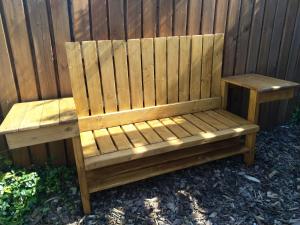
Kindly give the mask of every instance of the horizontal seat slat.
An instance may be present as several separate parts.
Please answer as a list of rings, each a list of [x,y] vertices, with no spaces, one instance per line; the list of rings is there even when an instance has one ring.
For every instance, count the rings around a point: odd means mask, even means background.
[[[124,133],[120,126],[118,126],[114,127],[108,128],[108,130],[114,142],[118,149],[118,150],[122,150],[131,148],[132,146]]]
[[[109,132],[106,133],[116,145],[118,150],[111,152],[103,152],[101,149],[101,143],[98,144],[101,155],[93,157],[89,157],[85,159],[87,170],[90,170],[129,161],[136,159],[176,150],[180,149],[213,142],[257,132],[259,128],[257,125],[248,123],[248,121],[238,117],[232,117],[232,114],[223,110],[218,110],[214,111],[208,110],[209,111],[195,113],[195,115],[191,114],[187,114],[179,116],[163,118],[158,120],[150,120],[142,122],[107,128]],[[226,120],[227,125],[220,122],[221,119]],[[94,136],[97,142],[97,135]],[[107,129],[101,129],[104,131]],[[202,128],[201,130],[198,126]]]
[[[162,142],[163,141],[159,135],[145,122],[138,122],[140,123],[135,123],[135,125],[139,131],[140,131],[150,144]]]
[[[128,150],[118,151],[110,154],[106,154],[94,157],[86,158],[85,163],[86,170],[92,170],[98,168],[116,164],[123,162],[129,161],[140,158],[147,157],[180,149],[194,146],[218,141],[223,140],[234,137],[256,132],[259,130],[258,126],[253,124],[246,125],[242,125],[236,128],[231,128],[214,132],[215,133],[204,133],[202,132],[197,135],[192,136],[180,139],[175,139],[140,147],[127,149]]]

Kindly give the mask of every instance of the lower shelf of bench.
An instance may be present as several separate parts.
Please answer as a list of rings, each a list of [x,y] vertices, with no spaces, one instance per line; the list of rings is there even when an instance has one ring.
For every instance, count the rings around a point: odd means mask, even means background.
[[[242,143],[241,145],[239,137],[214,143],[206,144],[199,146],[175,151],[150,157],[135,160],[117,165],[100,168],[95,170],[87,171],[87,176],[89,191],[91,193],[103,190],[137,181],[163,174],[197,165],[243,153],[250,151]]]

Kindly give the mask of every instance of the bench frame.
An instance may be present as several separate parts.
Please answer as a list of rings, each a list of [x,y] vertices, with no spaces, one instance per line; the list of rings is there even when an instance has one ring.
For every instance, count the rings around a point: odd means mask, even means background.
[[[129,69],[126,62],[126,43],[122,41],[102,41],[96,42],[66,43],[69,69],[71,77],[72,88],[78,115],[79,127],[81,132],[88,131],[155,119],[220,108],[226,108],[227,90],[225,84],[221,92],[221,80],[222,58],[224,34],[202,35],[176,37],[135,39],[128,41],[128,57]],[[229,135],[225,133],[222,137],[209,140],[196,140],[191,142],[176,144],[171,148],[162,144],[161,148],[168,149],[155,152],[139,159],[132,158],[127,162],[123,162],[112,165],[102,164],[100,169],[93,165],[86,167],[80,136],[74,137],[73,142],[84,212],[88,214],[91,210],[89,197],[91,193],[157,175],[218,159],[238,154],[244,154],[245,163],[250,166],[254,161],[254,153],[255,137],[258,127],[251,124],[247,132],[234,132]],[[136,71],[132,70],[131,63],[135,66],[142,62],[142,69],[136,67],[138,73],[142,73],[147,85],[138,90],[144,93],[144,107],[131,92],[131,100],[125,96],[129,94],[128,87],[128,82],[135,82],[126,78],[130,72],[132,76],[137,76]],[[151,92],[153,87],[149,79],[153,79],[154,75],[153,63],[159,67],[154,69],[158,73],[159,79],[168,79],[167,86],[167,96],[162,95],[161,90],[155,93]],[[96,96],[102,93],[91,92],[92,96],[89,98],[86,93],[94,89],[96,80],[92,74],[101,74],[103,102],[99,110],[91,98],[102,99]],[[174,95],[172,87],[177,78],[171,74],[178,73],[178,79],[183,82],[177,85],[179,96]],[[191,87],[187,83],[186,76],[190,76],[185,70],[190,67],[191,72]],[[240,144],[235,137],[246,135],[245,144]],[[108,94],[108,89],[116,86],[119,93]],[[257,108],[257,104],[254,99],[250,101],[250,115],[252,116],[253,103]],[[168,66],[167,77],[163,78],[163,70]],[[166,60],[165,67],[159,65],[161,60]],[[202,74],[201,79],[195,77],[198,72]],[[115,102],[119,98],[119,112]],[[175,151],[175,150],[188,147],[185,151]],[[96,63],[98,53],[100,68]],[[174,63],[181,66],[176,71]],[[109,80],[115,72],[115,80]],[[152,55],[158,51],[154,61]],[[129,103],[132,99],[132,110]],[[82,66],[82,58],[86,67]],[[113,60],[117,65],[113,68]],[[157,86],[160,80],[155,80]],[[85,73],[88,78],[83,78]],[[199,69],[197,63],[201,63]],[[136,87],[137,83],[131,83]],[[106,109],[104,114],[102,107]],[[174,60],[177,56],[179,61]],[[123,170],[130,167],[130,170]],[[193,49],[189,47],[193,44]],[[120,74],[121,70],[124,75]],[[119,87],[120,84],[125,86]],[[182,54],[182,58],[178,56]]]

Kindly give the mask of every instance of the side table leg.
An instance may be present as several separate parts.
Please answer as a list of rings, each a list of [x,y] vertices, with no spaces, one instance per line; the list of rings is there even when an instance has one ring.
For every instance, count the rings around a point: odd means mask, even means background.
[[[257,91],[253,90],[250,90],[249,104],[248,111],[248,119],[249,121],[257,124],[258,120],[259,110],[259,105],[258,96],[259,98]],[[248,166],[253,164],[254,163],[255,153],[256,133],[254,133],[246,135],[245,145],[250,149],[250,151],[244,154],[244,161]]]

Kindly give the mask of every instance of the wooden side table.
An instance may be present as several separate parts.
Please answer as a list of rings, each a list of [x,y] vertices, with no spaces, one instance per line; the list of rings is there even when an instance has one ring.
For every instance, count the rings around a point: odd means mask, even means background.
[[[292,98],[294,95],[295,88],[299,87],[300,85],[297,83],[257,74],[244,74],[246,75],[241,75],[225,77],[223,78],[221,83],[222,97],[222,107],[225,109],[227,106],[227,97],[229,86],[233,85],[245,88],[250,90],[247,120],[256,124],[258,123],[259,108],[260,103],[269,102],[277,100],[282,100]],[[256,141],[256,135],[252,134],[247,136],[245,142],[246,146],[254,146]],[[245,162],[250,165],[254,160],[255,150],[250,153],[245,155]]]
[[[246,75],[241,75],[225,77],[222,80],[222,105],[225,109],[227,105],[227,96],[229,85],[233,85],[245,88],[250,90],[249,102],[248,113],[248,120],[257,124],[258,120],[259,111],[259,107],[260,103],[271,102],[271,101],[288,99],[293,97],[294,95],[295,88],[300,87],[300,84],[293,82],[278,79],[271,77],[261,75],[257,74],[244,74]]]
[[[64,98],[58,99],[18,103],[13,106],[7,115],[0,127],[0,133],[6,137],[9,149],[13,149],[44,143],[71,138],[79,135],[79,131],[75,104],[73,98]]]

